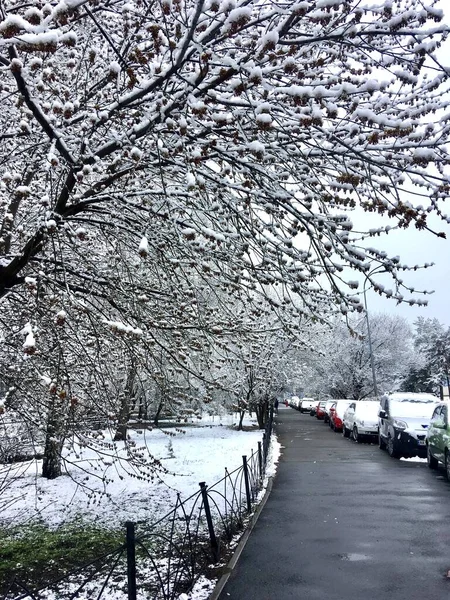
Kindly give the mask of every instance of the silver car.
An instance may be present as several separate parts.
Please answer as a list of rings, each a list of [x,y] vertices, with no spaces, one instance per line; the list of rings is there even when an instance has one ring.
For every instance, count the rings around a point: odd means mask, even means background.
[[[348,437],[352,436],[355,441],[359,442],[366,438],[374,438],[378,437],[378,421],[379,403],[375,401],[358,400],[351,403],[348,407],[344,414],[343,423],[343,433],[344,437]]]
[[[426,441],[426,434],[434,409],[439,402],[438,398],[430,394],[408,393],[396,393],[392,394],[386,394],[381,398],[379,414],[379,449],[387,449],[390,456],[394,458],[419,456],[425,458],[427,454]]]

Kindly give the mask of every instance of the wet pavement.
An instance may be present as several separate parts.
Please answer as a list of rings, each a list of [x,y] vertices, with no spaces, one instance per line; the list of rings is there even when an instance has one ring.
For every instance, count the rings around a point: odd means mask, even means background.
[[[445,480],[443,472],[430,471],[425,463],[392,459],[375,444],[358,444],[333,432],[321,421],[283,406],[278,413],[276,430],[283,449],[272,492],[253,530],[238,562],[220,596],[220,600],[363,600],[450,600],[450,579],[445,577],[450,569],[450,484]]]

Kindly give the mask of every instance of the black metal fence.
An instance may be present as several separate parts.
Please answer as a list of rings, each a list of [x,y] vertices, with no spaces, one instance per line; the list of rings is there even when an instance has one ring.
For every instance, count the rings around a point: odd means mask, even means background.
[[[272,429],[273,415],[271,410],[262,442],[258,442],[258,449],[249,456],[243,456],[241,465],[232,471],[225,470],[225,477],[209,487],[205,482],[200,482],[198,491],[183,501],[178,497],[174,508],[158,521],[151,524],[127,522],[125,526],[125,539],[123,545],[38,590],[30,590],[23,583],[14,580],[3,600],[33,599],[38,600],[59,600],[80,599],[99,600],[107,598],[130,600],[175,600],[181,593],[189,591],[201,574],[214,574],[215,565],[227,555],[229,544],[235,535],[243,530],[262,489]]]

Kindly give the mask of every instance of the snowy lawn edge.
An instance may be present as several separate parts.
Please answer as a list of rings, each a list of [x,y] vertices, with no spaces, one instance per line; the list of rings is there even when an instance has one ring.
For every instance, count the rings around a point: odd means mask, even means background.
[[[262,487],[258,495],[255,503],[253,512],[249,515],[244,532],[235,536],[230,543],[230,547],[232,554],[227,563],[221,565],[226,569],[226,573],[215,579],[209,579],[201,574],[190,593],[182,594],[178,597],[178,600],[218,600],[222,590],[236,565],[249,537],[270,494],[272,487],[272,483],[278,468],[278,464],[281,452],[281,445],[278,440],[276,434],[272,431],[271,441],[268,452],[264,479]]]

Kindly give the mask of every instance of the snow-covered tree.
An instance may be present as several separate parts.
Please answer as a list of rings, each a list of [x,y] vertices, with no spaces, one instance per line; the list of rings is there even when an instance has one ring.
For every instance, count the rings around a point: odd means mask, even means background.
[[[345,212],[357,202],[367,210],[393,216],[399,225],[426,228],[428,211],[439,211],[439,202],[448,195],[446,164],[448,72],[432,57],[446,30],[433,23],[442,19],[441,11],[416,0],[362,7],[359,2],[270,3],[203,0],[158,1],[146,8],[138,2],[107,3],[79,0],[31,8],[10,6],[0,21],[2,78],[1,156],[3,220],[1,234],[1,295],[13,294],[24,286],[26,277],[37,276],[39,285],[112,301],[110,287],[120,285],[112,263],[124,247],[143,256],[165,253],[170,243],[183,244],[183,259],[188,267],[242,285],[290,283],[290,293],[300,293],[306,308],[316,309],[322,297],[346,292],[338,277],[341,263],[366,271],[369,257],[350,241],[352,224]],[[399,262],[374,249],[370,254],[396,276]],[[412,184],[421,205],[401,199]],[[334,285],[315,287],[325,273]],[[110,265],[99,269],[107,251]],[[172,264],[175,271],[185,264]]]
[[[242,429],[243,418],[248,411],[255,412],[260,429],[266,425],[266,417],[270,406],[276,397],[280,395],[286,382],[284,363],[289,353],[290,345],[280,325],[274,327],[272,323],[263,336],[257,332],[239,344],[234,354],[230,375],[234,376],[234,387],[236,395],[236,401],[235,406],[240,415],[238,428]]]
[[[352,233],[351,211],[355,206],[393,218],[393,226],[426,228],[430,211],[448,222],[441,205],[449,193],[447,142],[448,73],[433,54],[447,35],[437,3],[408,0],[364,7],[358,1],[260,2],[249,0],[158,0],[149,4],[140,1],[64,0],[24,5],[6,2],[0,12],[0,207],[0,311],[9,356],[1,364],[8,380],[9,402],[23,390],[38,389],[39,380],[57,391],[52,398],[28,394],[32,413],[47,421],[48,439],[59,452],[74,412],[96,408],[104,414],[125,414],[140,372],[156,369],[153,357],[160,357],[177,378],[183,370],[211,389],[214,383],[193,354],[211,349],[215,339],[240,334],[233,306],[245,304],[256,322],[261,311],[270,310],[295,331],[298,316],[322,316],[335,308],[345,313],[362,310],[351,269],[367,274],[376,262],[393,277],[393,290],[377,288],[398,301],[413,301],[403,277],[404,263],[366,242],[386,229]]]
[[[431,387],[435,392],[439,392],[439,386],[447,386],[450,390],[450,328],[446,327],[435,318],[428,318],[420,317],[414,322],[415,328],[414,344],[419,356],[420,364],[417,366],[421,369],[412,369],[409,375],[409,385],[419,387]]]
[[[310,382],[321,395],[336,398],[364,399],[375,395],[370,349],[367,331],[367,319],[363,316],[354,316],[350,321],[350,329],[344,321],[338,321],[332,329],[322,332],[318,346],[322,350],[321,355],[315,357],[315,382]],[[370,325],[372,345],[372,355],[378,392],[392,391],[397,389],[414,360],[412,333],[406,320],[397,316],[382,314],[371,314]]]

